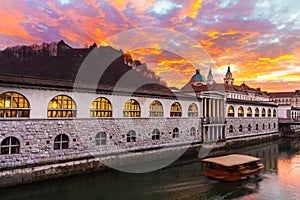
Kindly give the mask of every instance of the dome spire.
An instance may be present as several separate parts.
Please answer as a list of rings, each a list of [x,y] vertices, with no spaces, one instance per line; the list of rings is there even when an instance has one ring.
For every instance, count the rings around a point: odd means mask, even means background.
[[[213,84],[215,81],[212,73],[211,66],[210,64],[210,66],[207,78],[207,83],[209,84]]]

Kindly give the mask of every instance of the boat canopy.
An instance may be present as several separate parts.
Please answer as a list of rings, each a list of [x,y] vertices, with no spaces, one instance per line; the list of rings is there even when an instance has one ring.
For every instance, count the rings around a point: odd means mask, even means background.
[[[217,157],[207,158],[201,161],[208,162],[220,165],[227,167],[230,167],[235,166],[252,162],[255,162],[260,160],[260,158],[255,157],[247,155],[236,154],[233,154],[229,155]]]

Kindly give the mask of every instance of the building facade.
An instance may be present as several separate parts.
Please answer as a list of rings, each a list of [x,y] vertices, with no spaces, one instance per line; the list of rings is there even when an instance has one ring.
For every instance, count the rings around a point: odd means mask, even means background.
[[[225,83],[215,83],[211,69],[207,79],[197,70],[195,75],[191,79],[181,90],[175,92],[164,86],[149,83],[145,79],[146,87],[140,87],[130,92],[126,89],[132,87],[129,82],[126,88],[115,87],[115,83],[126,73],[133,69],[124,63],[122,52],[107,48],[100,47],[99,51],[109,56],[109,51],[119,56],[116,62],[111,64],[99,81],[96,88],[91,87],[87,80],[83,80],[81,85],[74,87],[74,82],[81,60],[72,61],[72,65],[65,63],[61,67],[61,71],[47,69],[46,71],[35,69],[36,65],[23,65],[24,69],[31,69],[34,76],[26,74],[26,70],[16,71],[12,67],[10,72],[7,66],[2,67],[6,74],[0,74],[0,168],[18,167],[30,165],[40,165],[90,157],[96,155],[102,156],[133,151],[146,151],[151,149],[184,145],[223,142],[229,139],[248,137],[270,134],[276,134],[278,130],[277,104],[269,101],[269,96],[258,89],[253,89],[244,83],[240,86],[234,85],[234,79],[229,67],[224,79]],[[48,58],[40,58],[48,65],[54,60],[63,62],[71,57],[76,58],[76,51],[83,55],[92,50],[75,50],[61,42],[57,48],[57,52]],[[143,76],[135,72],[131,80],[144,80]]]

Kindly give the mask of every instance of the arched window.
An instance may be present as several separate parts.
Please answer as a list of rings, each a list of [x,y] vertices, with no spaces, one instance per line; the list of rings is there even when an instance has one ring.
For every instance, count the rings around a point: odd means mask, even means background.
[[[271,129],[271,124],[269,123],[268,125],[268,129]]]
[[[182,116],[182,112],[181,105],[177,102],[176,102],[172,104],[170,110],[170,117],[180,117]]]
[[[262,127],[263,131],[265,128],[265,124],[263,124]]]
[[[90,107],[90,117],[112,117],[112,107],[111,102],[107,99],[103,97],[97,97],[93,102]]]
[[[132,142],[136,142],[136,132],[134,130],[130,130],[127,134],[127,141],[128,143]]]
[[[229,106],[228,109],[228,117],[234,117],[234,107],[233,106]]]
[[[266,117],[266,112],[264,107],[262,110],[262,117]]]
[[[274,123],[273,127],[274,125],[274,130],[276,127],[276,123]]]
[[[190,136],[193,136],[191,137],[196,136],[196,128],[194,127],[193,126],[190,130]]]
[[[76,107],[75,103],[71,97],[64,95],[58,95],[51,100],[48,105],[48,116],[49,118],[60,117],[76,117]]]
[[[28,100],[22,95],[18,93],[12,92],[5,92],[7,93],[2,93],[0,96],[0,118],[24,118],[29,117],[30,110],[30,106]]]
[[[272,117],[271,110],[269,107],[268,112],[268,117]]]
[[[252,127],[251,128],[251,124],[248,124],[248,131],[251,131]]]
[[[160,131],[158,129],[154,129],[152,132],[152,140],[159,140],[160,138]]]
[[[238,117],[244,117],[244,110],[242,106],[241,105],[238,109]]]
[[[273,117],[277,117],[276,109],[274,109],[273,112]]]
[[[241,124],[239,127],[239,132],[243,132],[243,126]]]
[[[0,149],[1,155],[7,155],[14,154],[18,154],[20,149],[20,143],[18,139],[14,137],[9,137],[5,138],[1,143],[1,145]]]
[[[255,108],[255,117],[259,117],[259,108]]]
[[[172,137],[175,138],[179,138],[179,129],[177,127],[173,129],[173,132]]]
[[[231,124],[229,127],[229,133],[233,133],[233,126]]]
[[[107,141],[107,134],[104,132],[100,132],[96,134],[95,139],[95,145],[98,146],[106,145]]]
[[[198,108],[196,104],[195,103],[191,103],[193,104],[189,105],[188,110],[188,117],[198,117]]]
[[[140,117],[141,115],[141,111],[139,103],[135,100],[133,99],[128,100],[124,105],[123,110],[123,116],[126,117]]]
[[[153,101],[150,105],[149,110],[149,116],[152,117],[163,117],[163,107],[161,103],[158,101],[157,100]]]
[[[260,125],[256,124],[256,130],[259,130],[259,126]]]
[[[59,135],[55,137],[54,142],[54,150],[67,149],[68,149],[69,145],[69,137],[67,135],[63,134],[59,134]]]
[[[252,109],[253,108],[249,107],[247,109],[247,117],[252,117]]]

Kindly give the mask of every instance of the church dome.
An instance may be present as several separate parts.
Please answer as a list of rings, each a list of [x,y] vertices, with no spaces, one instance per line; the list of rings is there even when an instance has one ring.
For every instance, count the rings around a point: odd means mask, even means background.
[[[201,74],[199,69],[197,69],[196,72],[196,74],[192,76],[190,83],[191,82],[206,82],[206,80],[204,76],[202,75]]]

